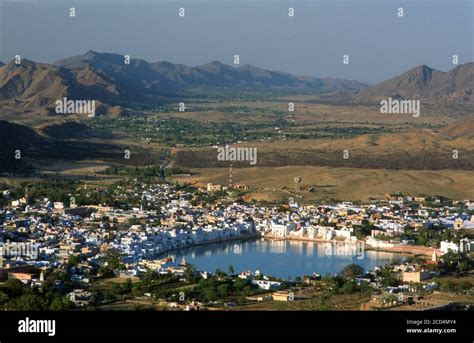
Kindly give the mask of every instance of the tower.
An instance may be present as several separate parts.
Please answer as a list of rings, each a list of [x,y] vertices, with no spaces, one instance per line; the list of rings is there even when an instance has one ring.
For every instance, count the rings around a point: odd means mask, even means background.
[[[295,185],[295,192],[298,192],[300,189],[299,183],[300,184],[302,180],[303,179],[299,176],[295,177],[294,177],[293,181]]]
[[[437,255],[435,250],[433,250],[432,257],[432,261],[435,262],[437,261]]]
[[[27,201],[28,201],[29,186],[27,183],[25,186],[25,196],[24,196]]]

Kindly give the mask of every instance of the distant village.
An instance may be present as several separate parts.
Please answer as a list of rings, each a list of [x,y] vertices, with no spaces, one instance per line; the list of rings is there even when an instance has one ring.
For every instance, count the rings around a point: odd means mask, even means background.
[[[331,204],[300,205],[294,201],[276,208],[255,204],[217,201],[213,203],[195,202],[193,192],[165,183],[150,184],[132,183],[121,188],[116,197],[140,199],[140,206],[127,209],[104,205],[77,205],[71,200],[68,206],[62,202],[53,202],[45,197],[32,201],[26,196],[15,200],[7,189],[2,194],[9,204],[0,210],[0,249],[0,283],[14,278],[29,286],[41,288],[47,271],[69,268],[68,276],[75,288],[66,294],[68,299],[77,306],[88,305],[94,294],[88,286],[101,277],[140,278],[152,271],[161,275],[176,275],[180,277],[186,274],[187,261],[173,261],[173,252],[183,248],[230,240],[263,238],[276,241],[291,240],[340,243],[350,245],[362,245],[363,249],[388,251],[409,254],[422,259],[423,263],[411,261],[392,266],[392,271],[398,272],[401,283],[396,287],[386,286],[384,292],[391,295],[397,287],[406,290],[439,275],[439,271],[425,267],[442,263],[441,257],[447,253],[468,254],[474,251],[474,240],[470,234],[459,236],[456,232],[474,232],[474,202],[387,194],[387,198],[365,204],[346,202]],[[234,271],[238,278],[251,281],[254,286],[264,291],[275,291],[274,298],[290,302],[292,293],[280,290],[285,280],[277,280],[258,271]],[[355,278],[358,283],[365,281],[375,287],[380,287],[375,278],[368,278],[367,273],[376,273],[375,269]],[[439,238],[427,237],[422,246],[420,233],[433,228],[439,230]],[[216,185],[210,184],[199,192],[210,193],[224,190]],[[321,277],[315,270],[313,275],[304,276],[303,281],[310,284]],[[200,277],[207,278],[215,271],[199,270]],[[112,267],[110,260],[111,251],[118,259]],[[423,287],[427,289],[435,289],[436,285],[426,282]],[[78,262],[70,263],[73,256],[81,256]],[[112,273],[106,276],[104,269]]]

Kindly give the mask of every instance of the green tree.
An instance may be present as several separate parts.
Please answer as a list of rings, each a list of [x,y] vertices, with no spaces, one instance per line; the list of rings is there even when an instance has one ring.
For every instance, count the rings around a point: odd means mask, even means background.
[[[9,298],[7,294],[1,291],[0,292],[0,304],[4,304],[4,303],[8,302]]]
[[[218,299],[218,295],[216,291],[212,288],[208,288],[210,289],[206,289],[203,294],[205,300],[209,302],[210,301],[215,301]]]
[[[455,283],[453,282],[448,280],[448,281],[442,283],[440,286],[441,291],[448,292],[455,292],[457,291],[457,287]]]
[[[459,288],[464,291],[468,290],[472,288],[472,283],[468,281],[463,281],[459,283]]]
[[[363,274],[364,270],[362,267],[356,264],[349,264],[342,269],[342,274],[344,278],[352,280],[356,278],[358,276],[362,274]]]
[[[458,264],[456,270],[458,274],[463,275],[467,273],[470,269],[470,265],[468,261],[464,260],[461,260]]]
[[[221,278],[225,278],[227,275],[226,273],[219,269],[216,269],[215,274],[217,277],[221,279]]]
[[[68,257],[67,266],[70,267],[74,267],[78,265],[81,259],[79,255],[71,255]]]
[[[25,294],[15,299],[11,302],[12,307],[13,310],[28,311],[36,311],[43,310],[43,304],[39,297],[36,294],[32,293],[28,293],[30,294]]]
[[[340,291],[344,294],[350,294],[356,291],[356,286],[355,282],[351,281],[347,281],[340,289]]]
[[[24,286],[22,282],[20,280],[16,279],[9,279],[4,283],[4,287],[9,297],[18,297],[22,295],[24,291]]]
[[[241,290],[246,286],[249,284],[247,280],[242,279],[238,278],[234,283],[234,287],[235,289],[240,291]]]
[[[379,277],[382,285],[385,286],[395,287],[399,285],[400,281],[396,274],[392,270],[389,266],[385,266],[376,272],[377,277]]]
[[[217,293],[218,293],[220,297],[224,298],[228,296],[230,293],[231,289],[231,285],[226,283],[227,284],[223,284],[217,287]]]
[[[187,264],[184,273],[187,281],[190,282],[193,280],[196,272],[196,268],[191,264]]]
[[[49,307],[49,310],[56,311],[62,311],[69,310],[73,308],[73,304],[69,299],[65,297],[55,296],[52,301]]]
[[[417,237],[417,244],[422,246],[426,246],[427,245],[429,240],[429,236],[428,232],[421,232]]]

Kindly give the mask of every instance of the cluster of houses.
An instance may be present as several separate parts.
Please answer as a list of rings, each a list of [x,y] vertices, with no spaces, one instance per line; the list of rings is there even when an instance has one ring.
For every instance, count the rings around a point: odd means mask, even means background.
[[[0,210],[0,276],[20,276],[14,269],[23,266],[32,266],[37,269],[28,276],[22,274],[22,282],[39,281],[39,271],[64,266],[71,255],[83,255],[86,261],[75,268],[76,274],[72,274],[72,281],[89,283],[88,272],[95,266],[103,266],[107,251],[111,250],[118,251],[127,270],[121,273],[129,276],[144,273],[148,268],[159,269],[162,264],[160,257],[167,252],[200,244],[258,236],[257,230],[249,212],[239,205],[224,206],[192,206],[190,202],[191,194],[176,190],[171,185],[159,184],[145,188],[139,185],[125,190],[117,196],[123,198],[128,197],[141,200],[140,206],[125,209],[106,206],[66,206],[61,202],[53,202],[46,198],[37,199],[33,205],[25,198],[11,201],[11,205]],[[19,244],[30,249],[18,249]]]
[[[303,207],[292,205],[291,211],[283,214],[279,213],[272,215],[272,220],[263,227],[257,223],[255,227],[259,228],[270,237],[283,239],[336,241],[355,242],[363,238],[365,244],[374,248],[391,248],[414,244],[413,240],[400,238],[409,229],[417,231],[423,228],[429,228],[439,226],[449,229],[458,230],[462,229],[467,230],[474,229],[474,215],[460,212],[458,204],[450,206],[429,207],[422,204],[415,206],[403,206],[403,197],[394,204],[376,204],[356,205],[346,202],[335,205],[307,206]],[[465,238],[458,243],[447,241],[441,241],[440,251],[444,253],[449,251],[458,252],[467,252],[474,251],[474,241]],[[370,226],[370,235],[362,237],[356,235],[355,228],[363,225]],[[474,210],[474,203],[466,202],[467,209]],[[415,198],[420,201],[425,198]]]
[[[434,225],[440,225],[454,230],[474,228],[474,217],[460,210],[458,204],[429,207],[420,203],[416,206],[406,206],[402,198],[384,202],[358,205],[348,202],[332,205],[297,206],[294,202],[283,211],[280,207],[267,207],[250,204],[195,203],[194,195],[171,185],[161,184],[146,185],[138,183],[121,187],[116,193],[116,200],[133,199],[138,204],[126,208],[106,206],[76,206],[73,201],[68,207],[61,202],[53,202],[46,198],[36,199],[33,205],[25,198],[11,200],[10,205],[0,209],[0,245],[4,245],[6,240],[29,245],[33,253],[1,254],[0,277],[14,277],[26,282],[41,282],[41,272],[49,268],[60,268],[66,264],[71,255],[80,255],[85,257],[75,268],[71,280],[88,284],[91,267],[104,266],[108,250],[117,251],[126,270],[120,273],[129,276],[139,276],[148,269],[154,269],[160,272],[170,272],[169,267],[163,267],[166,253],[174,250],[207,243],[251,237],[266,236],[288,239],[316,239],[355,242],[362,238],[355,233],[357,227],[370,225],[370,234],[365,240],[366,244],[377,247],[411,244],[411,241],[400,241],[397,236],[409,228],[416,230]],[[458,243],[442,241],[440,249],[444,254],[449,251],[465,252],[474,250],[474,242],[465,239]],[[267,281],[255,281],[259,287],[275,288],[278,284]],[[465,206],[474,210],[474,204],[466,201]],[[3,196],[10,197],[10,192],[4,191]],[[36,270],[20,270],[28,266]]]

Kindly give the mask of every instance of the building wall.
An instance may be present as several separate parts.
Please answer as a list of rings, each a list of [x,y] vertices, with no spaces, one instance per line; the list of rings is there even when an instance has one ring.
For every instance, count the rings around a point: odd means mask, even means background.
[[[429,278],[431,274],[429,272],[423,271],[421,272],[404,272],[402,275],[402,281],[405,282],[411,282],[418,283]]]

